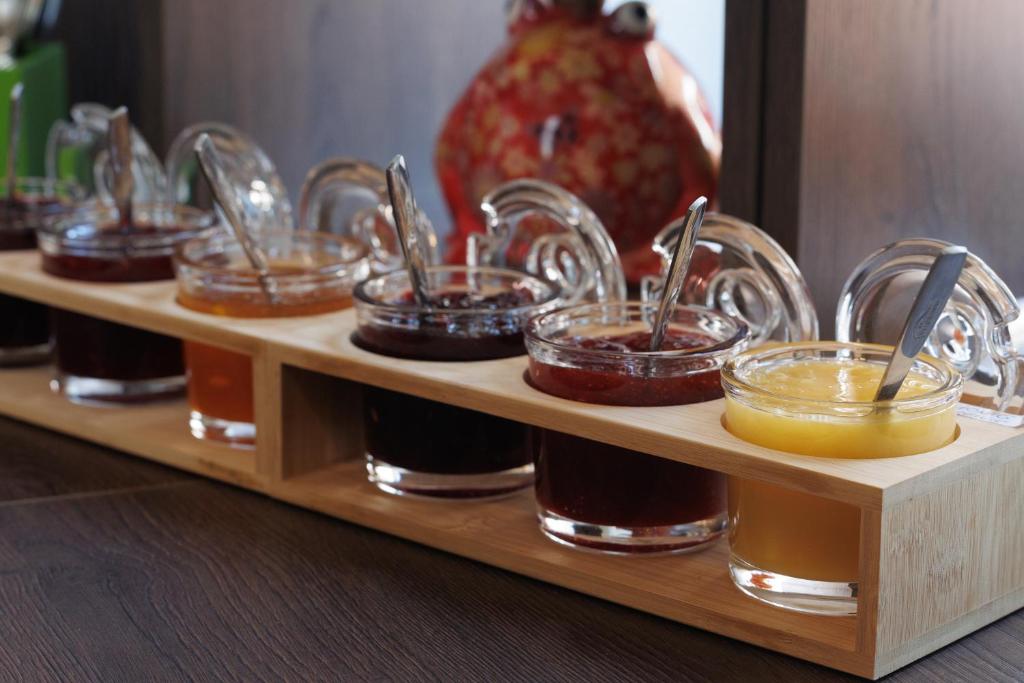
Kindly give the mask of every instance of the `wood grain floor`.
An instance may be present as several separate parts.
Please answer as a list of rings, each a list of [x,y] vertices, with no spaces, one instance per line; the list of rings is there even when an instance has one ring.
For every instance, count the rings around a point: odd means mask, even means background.
[[[0,423],[0,680],[467,680],[582,681],[611,680],[748,680],[789,681],[849,679],[825,669],[386,536],[5,419]],[[1019,680],[1024,677],[1024,615],[1017,613],[891,676],[891,680]]]

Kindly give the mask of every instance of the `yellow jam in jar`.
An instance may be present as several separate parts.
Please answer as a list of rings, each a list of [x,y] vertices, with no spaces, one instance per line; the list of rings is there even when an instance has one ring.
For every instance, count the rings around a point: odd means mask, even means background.
[[[722,372],[726,398],[725,425],[731,433],[751,443],[785,452],[824,458],[865,459],[913,455],[940,448],[956,438],[956,405],[963,384],[958,374],[943,362],[920,356],[894,401],[874,403],[873,399],[892,348],[820,341],[752,350],[730,361]],[[737,580],[740,587],[762,598],[783,583],[789,596],[802,581],[850,585],[854,610],[860,545],[860,510],[855,506],[770,484],[732,477],[729,482],[730,541],[733,567],[743,567],[742,576],[764,585],[749,589]]]
[[[884,365],[848,359],[809,359],[751,370],[744,378],[746,382],[767,394],[750,403],[732,400],[726,402],[726,422],[730,432],[751,443],[786,452],[830,458],[881,458],[914,454],[936,449],[949,441],[955,431],[955,406],[951,403],[945,410],[921,412],[878,411],[871,403],[885,369]],[[900,390],[896,401],[923,396],[941,388],[940,380],[912,370]],[[830,404],[827,412],[816,412],[814,402],[824,402]],[[844,412],[841,404],[849,404]],[[781,398],[774,401],[771,394]]]

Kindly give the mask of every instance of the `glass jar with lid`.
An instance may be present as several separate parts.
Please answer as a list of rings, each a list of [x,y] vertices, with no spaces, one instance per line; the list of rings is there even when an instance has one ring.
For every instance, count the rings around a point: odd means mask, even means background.
[[[36,233],[48,222],[71,210],[76,204],[84,199],[85,193],[81,187],[73,183],[47,179],[26,177],[16,179],[14,197],[3,197],[0,204],[0,251],[35,249],[37,241]],[[20,298],[0,294],[0,366],[43,363],[50,357],[51,347],[47,306]],[[6,182],[2,183],[6,192]]]
[[[395,230],[383,208],[387,201],[383,170],[365,162],[341,157],[326,160],[312,170],[302,188],[303,205],[324,206],[325,215],[338,218],[329,210],[335,203],[345,205],[353,214],[329,225],[312,216],[302,218],[299,231],[291,226],[291,209],[268,159],[243,136],[232,129],[207,125],[184,131],[181,139],[194,140],[200,133],[212,130],[228,169],[233,191],[224,200],[233,202],[252,239],[268,257],[275,295],[269,298],[236,239],[222,230],[183,243],[175,259],[179,304],[207,314],[238,318],[294,317],[325,314],[351,307],[353,288],[384,264],[396,261],[397,241],[391,236]],[[244,448],[254,447],[257,435],[254,414],[252,359],[247,355],[195,341],[185,341],[191,430],[194,436]],[[185,160],[174,161],[172,179],[184,175]],[[362,218],[364,209],[381,219],[369,226]],[[432,228],[425,222],[420,228],[432,236]],[[180,142],[172,150],[191,147]],[[338,235],[321,230],[336,227]]]
[[[96,203],[58,218],[38,231],[43,271],[57,277],[101,283],[145,282],[173,279],[172,255],[176,246],[215,224],[213,215],[190,207],[162,204],[137,204],[133,209],[132,226],[120,226],[117,210],[111,206]],[[176,338],[62,309],[52,309],[52,324],[56,358],[56,378],[53,387],[73,401],[139,402],[169,397],[181,393],[185,385],[181,342]]]
[[[660,290],[685,219],[672,222],[659,232],[652,247],[662,259],[662,277],[644,279],[640,303],[575,306],[534,320],[527,329],[531,383],[541,391],[568,399],[608,405],[675,406],[722,398],[719,371],[725,361],[749,345],[772,339],[815,338],[818,322],[800,271],[780,246],[757,227],[722,214],[706,214],[683,291],[671,321],[666,346],[660,352],[649,352],[650,330],[660,297]],[[555,541],[587,549],[619,554],[679,552],[703,548],[720,536],[726,526],[726,478],[722,473],[546,429],[537,429],[534,436],[538,513],[542,530]]]
[[[373,277],[356,288],[357,344],[373,353],[438,362],[488,361],[525,354],[523,330],[531,317],[589,298],[624,298],[625,284],[616,251],[596,216],[573,195],[542,181],[524,180],[504,184],[485,197],[482,207],[488,218],[488,232],[471,239],[469,264],[462,266],[432,266],[427,269],[429,301],[423,308],[415,304],[407,274],[401,271]],[[368,470],[372,481],[385,492],[448,498],[475,498],[507,494],[529,486],[534,480],[527,425],[478,412],[377,388],[368,388],[364,399]],[[523,244],[523,230],[529,230],[529,246],[515,258],[526,270],[504,268],[509,244]],[[537,233],[539,219],[547,225]]]
[[[657,303],[583,304],[536,317],[527,326],[530,383],[545,393],[580,402],[626,406],[675,406],[721,398],[719,374],[723,362],[745,347],[750,334],[744,324],[705,307],[677,306],[672,314],[661,351],[650,351],[651,323],[657,311]],[[679,462],[546,429],[536,429],[534,437],[538,515],[542,531],[556,541],[589,549],[625,554],[676,552],[699,548],[719,537],[726,525],[725,477],[719,473]]]
[[[943,361],[921,354],[895,400],[875,402],[874,395],[893,350],[889,346],[835,342],[808,342],[774,345],[744,353],[726,363],[721,375],[725,393],[725,426],[731,433],[751,443],[790,453],[822,458],[887,458],[917,454],[940,448],[956,437],[956,407],[964,385],[960,373]],[[730,477],[729,488],[731,572],[735,584],[750,595],[776,605],[800,611],[828,614],[851,614],[857,611],[860,535],[860,510],[856,506],[763,482]]]
[[[267,256],[274,285],[273,297],[269,298],[260,281],[259,273],[253,269],[235,237],[222,231],[212,231],[182,244],[175,258],[178,287],[177,301],[184,307],[213,315],[242,318],[289,317],[315,315],[341,310],[350,306],[352,289],[371,272],[366,246],[352,240],[316,232],[281,230],[275,233],[265,229],[257,242]],[[251,358],[246,355],[194,341],[186,341],[184,347],[187,372],[191,432],[198,438],[217,440],[241,447],[254,446],[256,436]]]

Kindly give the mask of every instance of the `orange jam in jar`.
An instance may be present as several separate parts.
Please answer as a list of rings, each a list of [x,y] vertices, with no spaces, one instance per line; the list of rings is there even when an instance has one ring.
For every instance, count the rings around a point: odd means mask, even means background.
[[[354,240],[316,232],[279,230],[262,234],[256,241],[267,255],[270,267],[269,280],[262,283],[234,237],[222,231],[211,232],[183,244],[174,258],[178,283],[177,302],[186,308],[208,314],[236,318],[267,318],[317,315],[341,310],[351,306],[352,289],[371,272],[366,246]],[[255,445],[254,405],[252,359],[244,354],[194,341],[185,341],[185,356],[191,432],[198,438],[221,441],[237,447],[250,448]]]

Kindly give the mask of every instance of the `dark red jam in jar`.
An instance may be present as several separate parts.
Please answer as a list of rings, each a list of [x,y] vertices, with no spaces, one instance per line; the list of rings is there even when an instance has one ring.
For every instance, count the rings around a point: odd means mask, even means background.
[[[485,267],[444,266],[429,269],[428,277],[431,294],[428,306],[420,308],[413,303],[407,274],[403,271],[372,278],[355,289],[358,326],[353,342],[370,351],[395,357],[437,361],[474,361],[504,358],[524,354],[523,329],[531,316],[553,306],[557,296],[554,286],[521,272]],[[529,486],[533,479],[532,455],[528,446],[528,428],[519,423],[477,412],[381,389],[367,388],[364,401],[368,470],[372,481],[385,492],[452,498],[475,498],[509,493]]]
[[[468,283],[464,275],[445,270],[445,288],[430,295],[428,308],[417,310],[412,293],[407,289],[398,291],[382,300],[377,313],[364,325],[362,314],[355,342],[360,346],[379,354],[416,359],[452,361],[482,360],[516,356],[524,354],[523,327],[530,314],[537,306],[539,292],[535,283],[546,286],[538,280],[533,283],[523,280],[525,276],[517,273],[500,282],[492,277],[485,283],[478,283],[484,290],[473,290],[474,283]]]
[[[74,184],[40,178],[19,178],[16,183],[14,198],[0,197],[0,251],[35,249],[36,244],[36,232],[46,222],[67,211],[84,196],[84,191]],[[23,365],[45,362],[49,357],[51,348],[47,309],[44,305],[5,295],[0,295],[0,366]]]
[[[606,552],[634,554],[684,551],[700,547],[720,536],[726,525],[726,483],[724,475],[687,464],[546,429],[534,429],[531,439],[535,462],[538,511],[542,531],[557,542]],[[624,406],[673,406],[712,400],[722,396],[719,373],[724,361],[743,348],[750,334],[744,325],[713,311],[694,307],[677,306],[660,352],[649,351],[650,329],[657,305],[633,303],[586,304],[532,319],[526,331],[530,384],[547,393],[574,401]]]
[[[154,204],[134,206],[132,225],[121,227],[114,209],[105,205],[80,210],[47,226],[38,234],[44,272],[60,277],[93,282],[118,283],[174,279],[172,256],[176,245],[214,224],[212,215],[190,207]],[[51,321],[56,347],[56,388],[73,401],[140,402],[168,397],[184,392],[185,382],[181,341],[175,338],[54,308]]]

